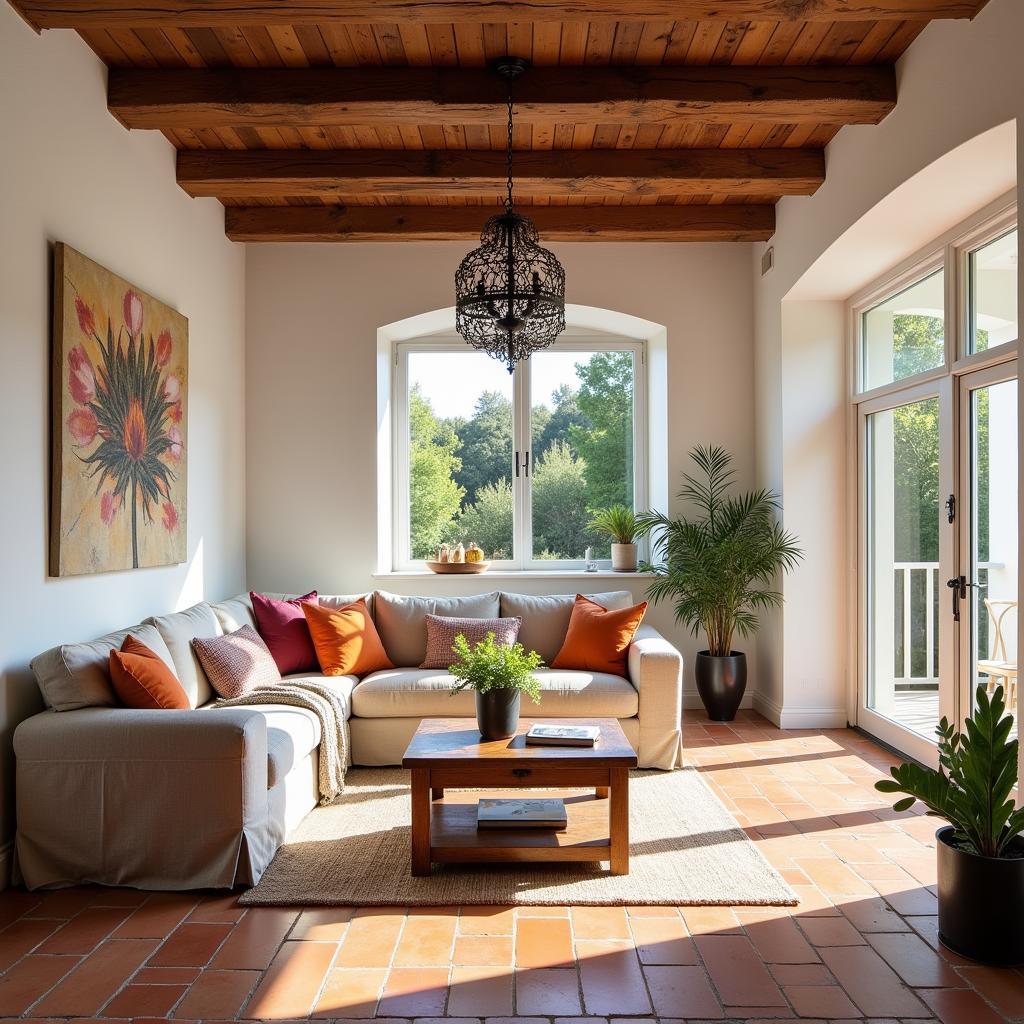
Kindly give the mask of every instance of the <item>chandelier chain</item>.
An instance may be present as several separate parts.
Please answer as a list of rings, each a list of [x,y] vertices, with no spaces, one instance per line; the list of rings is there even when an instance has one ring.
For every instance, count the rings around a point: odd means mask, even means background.
[[[511,210],[513,206],[513,112],[512,80],[510,77],[508,85],[507,109],[508,113],[507,124],[507,147],[506,158],[507,178],[506,182],[507,194],[505,205],[507,210]]]

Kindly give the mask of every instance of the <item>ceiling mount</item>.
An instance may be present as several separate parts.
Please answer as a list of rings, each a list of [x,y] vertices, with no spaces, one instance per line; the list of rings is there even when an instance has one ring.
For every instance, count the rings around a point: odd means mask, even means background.
[[[492,70],[503,77],[511,81],[516,79],[531,67],[531,62],[525,58],[507,55],[495,59],[489,64]]]

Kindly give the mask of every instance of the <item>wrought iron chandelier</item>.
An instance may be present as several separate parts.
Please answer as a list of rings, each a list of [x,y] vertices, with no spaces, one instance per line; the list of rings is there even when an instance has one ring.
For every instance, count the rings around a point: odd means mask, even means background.
[[[481,245],[463,259],[456,274],[456,324],[458,332],[470,345],[504,362],[511,374],[517,362],[552,344],[565,328],[565,273],[560,263],[550,251],[540,246],[538,232],[532,220],[514,211],[512,166],[513,154],[513,109],[512,82],[529,67],[529,61],[508,56],[495,62],[494,69],[508,80],[507,159],[505,212],[488,219],[481,234]]]

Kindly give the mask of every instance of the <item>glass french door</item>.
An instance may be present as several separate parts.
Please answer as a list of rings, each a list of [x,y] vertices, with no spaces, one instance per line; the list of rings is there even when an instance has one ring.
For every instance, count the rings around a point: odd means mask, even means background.
[[[951,580],[958,627],[959,704],[964,718],[974,706],[979,685],[991,693],[1001,685],[1006,701],[1016,717],[1018,654],[1018,396],[1017,361],[1012,361],[961,376],[959,386],[959,477],[964,501],[959,526],[959,574]]]
[[[943,716],[961,728],[974,705],[978,685],[991,692],[999,685],[1016,716],[1018,641],[1018,403],[1017,362],[1013,360],[937,380],[859,405],[861,525],[861,661],[858,724],[883,741],[924,763],[936,764],[935,729]]]
[[[862,652],[859,726],[883,741],[925,762],[934,760],[934,730],[942,716],[955,716],[955,692],[941,683],[954,672],[955,636],[949,625],[944,585],[955,565],[954,539],[946,502],[952,490],[953,392],[948,378],[864,403],[859,407],[861,523],[861,622]]]

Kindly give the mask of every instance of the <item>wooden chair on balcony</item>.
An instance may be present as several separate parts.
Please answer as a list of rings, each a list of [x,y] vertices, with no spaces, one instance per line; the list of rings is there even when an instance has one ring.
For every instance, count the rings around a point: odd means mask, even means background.
[[[1018,604],[1016,600],[1002,600],[985,598],[984,602],[993,628],[992,654],[990,659],[979,660],[977,664],[977,674],[989,676],[987,692],[991,694],[1000,681],[1004,681],[1004,695],[1008,709],[1016,713],[1018,667],[1016,657],[1010,659],[1007,645],[1003,630],[1007,617],[1012,611],[1016,612]]]

